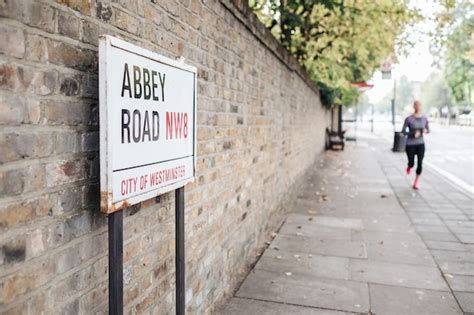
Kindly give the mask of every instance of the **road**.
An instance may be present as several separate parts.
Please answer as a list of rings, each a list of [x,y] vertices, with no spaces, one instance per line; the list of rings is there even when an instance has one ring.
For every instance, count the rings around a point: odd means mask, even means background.
[[[425,160],[425,166],[431,168],[458,186],[473,193],[474,191],[474,128],[470,127],[451,126],[447,126],[436,124],[431,124],[431,133],[425,136],[426,149]],[[384,137],[392,146],[393,140],[393,130],[390,123],[376,123],[374,127],[375,134]],[[361,123],[360,128],[361,132],[366,132],[370,130],[370,125],[366,123]]]
[[[426,144],[428,152],[426,161],[456,177],[471,186],[474,186],[474,128],[449,127],[437,125],[433,125],[431,134],[426,137]]]

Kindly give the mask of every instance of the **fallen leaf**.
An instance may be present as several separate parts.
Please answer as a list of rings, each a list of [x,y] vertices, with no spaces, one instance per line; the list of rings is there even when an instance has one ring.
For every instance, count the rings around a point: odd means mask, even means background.
[[[329,200],[327,195],[322,195],[319,199],[319,201],[320,203],[325,202]]]

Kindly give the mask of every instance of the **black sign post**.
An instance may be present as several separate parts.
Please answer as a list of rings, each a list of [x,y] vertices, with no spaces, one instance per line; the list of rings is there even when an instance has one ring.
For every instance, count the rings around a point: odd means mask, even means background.
[[[123,315],[123,211],[118,211],[108,215],[108,227],[109,255],[109,315]]]
[[[123,315],[123,211],[118,211],[108,215],[108,229],[109,252],[109,315]],[[184,186],[175,190],[175,210],[176,214],[175,225],[175,241],[176,255],[175,259],[176,279],[176,315],[185,315],[185,220]]]
[[[176,315],[185,315],[185,241],[185,215],[184,210],[185,206],[184,201],[184,187],[181,187],[175,190],[175,210],[176,214],[175,227],[175,231],[176,267]]]

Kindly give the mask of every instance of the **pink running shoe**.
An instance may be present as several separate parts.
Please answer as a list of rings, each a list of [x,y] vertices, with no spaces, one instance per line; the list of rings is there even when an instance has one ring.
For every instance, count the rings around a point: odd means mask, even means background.
[[[411,171],[411,169],[412,168],[408,167],[406,169],[406,174],[409,175],[410,175]]]
[[[413,189],[417,190],[421,187],[420,186],[419,180],[415,180],[413,184]]]

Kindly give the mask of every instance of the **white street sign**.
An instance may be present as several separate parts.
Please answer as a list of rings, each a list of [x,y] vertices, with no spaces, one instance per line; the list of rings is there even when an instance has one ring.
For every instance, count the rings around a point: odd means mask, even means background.
[[[390,59],[387,59],[382,63],[380,68],[382,75],[382,79],[391,79],[392,69],[392,64]]]
[[[170,59],[113,37],[104,35],[99,39],[100,138],[100,151],[101,211],[111,213],[137,203],[183,186],[193,180],[195,174],[196,130],[196,68],[175,60]]]

